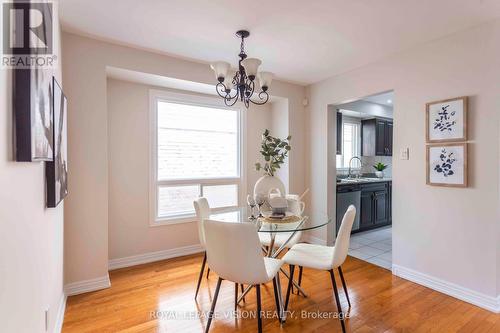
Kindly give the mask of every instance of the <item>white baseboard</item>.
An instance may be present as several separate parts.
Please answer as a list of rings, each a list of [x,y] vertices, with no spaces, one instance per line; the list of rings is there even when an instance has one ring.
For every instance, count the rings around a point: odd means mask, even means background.
[[[63,330],[62,329],[64,318],[66,305],[67,297],[65,293],[66,292],[63,292],[60,300],[54,328],[53,332],[55,333],[59,333]]]
[[[480,293],[476,291],[445,281],[444,280],[397,265],[392,265],[392,273],[397,276],[424,286],[461,300],[475,305],[485,309],[496,313],[500,313],[500,297],[494,297]]]
[[[203,247],[199,244],[177,248],[171,249],[137,255],[121,258],[113,259],[109,260],[108,265],[108,269],[111,270],[138,265],[172,258],[198,253],[204,251]]]
[[[324,245],[326,246],[327,245],[327,241],[323,239],[309,235],[305,234],[307,235],[303,235],[301,241],[306,242],[311,244]]]
[[[93,291],[109,288],[111,285],[108,273],[105,276],[93,279],[85,280],[67,284],[64,288],[65,294],[69,296],[80,294]]]

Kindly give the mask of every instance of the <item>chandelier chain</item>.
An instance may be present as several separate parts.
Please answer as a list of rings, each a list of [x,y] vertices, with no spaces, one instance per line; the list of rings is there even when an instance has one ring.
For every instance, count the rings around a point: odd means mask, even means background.
[[[244,47],[244,37],[242,36],[241,38],[240,51],[241,54],[245,54]]]

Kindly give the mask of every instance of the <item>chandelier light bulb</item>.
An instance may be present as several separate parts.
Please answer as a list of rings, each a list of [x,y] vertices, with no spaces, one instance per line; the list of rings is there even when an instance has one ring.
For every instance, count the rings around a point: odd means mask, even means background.
[[[258,75],[258,77],[261,88],[263,91],[267,91],[269,88],[274,77],[274,74],[270,72],[259,72]]]
[[[227,62],[222,61],[219,61],[215,62],[210,65],[212,69],[215,72],[216,78],[219,82],[222,82],[226,78],[228,70],[230,69],[230,64]]]
[[[261,65],[262,61],[256,58],[245,58],[241,63],[244,68],[249,79],[252,81],[254,80],[257,74],[258,70],[258,67]]]

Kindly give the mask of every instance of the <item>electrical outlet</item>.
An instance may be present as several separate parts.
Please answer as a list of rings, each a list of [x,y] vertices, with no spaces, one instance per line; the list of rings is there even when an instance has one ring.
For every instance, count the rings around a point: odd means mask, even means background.
[[[409,160],[409,148],[402,148],[400,151],[400,159],[403,160]]]

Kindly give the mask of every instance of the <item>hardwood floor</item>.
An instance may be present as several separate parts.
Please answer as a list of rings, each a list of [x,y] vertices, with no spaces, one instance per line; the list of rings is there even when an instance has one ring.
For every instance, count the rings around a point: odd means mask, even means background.
[[[197,302],[194,296],[202,255],[194,255],[185,257],[111,271],[110,276],[112,284],[111,288],[68,298],[63,332],[204,332],[206,317],[197,316],[197,312],[207,315],[218,277],[212,272],[208,281],[204,276]],[[349,256],[343,268],[352,305],[346,324],[347,332],[500,332],[500,316],[432,290],[394,276],[389,271]],[[342,332],[339,320],[334,317],[336,310],[329,273],[304,269],[302,285],[309,294],[307,298],[295,295],[291,295],[289,308],[290,314],[285,324],[281,327],[274,315],[275,305],[272,282],[261,288],[263,309],[270,317],[263,320],[264,332]],[[255,290],[251,291],[237,311],[241,318],[234,318],[234,283],[223,281],[216,308],[217,317],[212,321],[211,332],[257,332],[257,322],[255,318],[244,317],[256,309]],[[337,274],[337,281],[343,309],[347,309],[347,303]],[[282,289],[285,294],[287,282],[282,275]],[[322,314],[328,318],[316,318]]]

